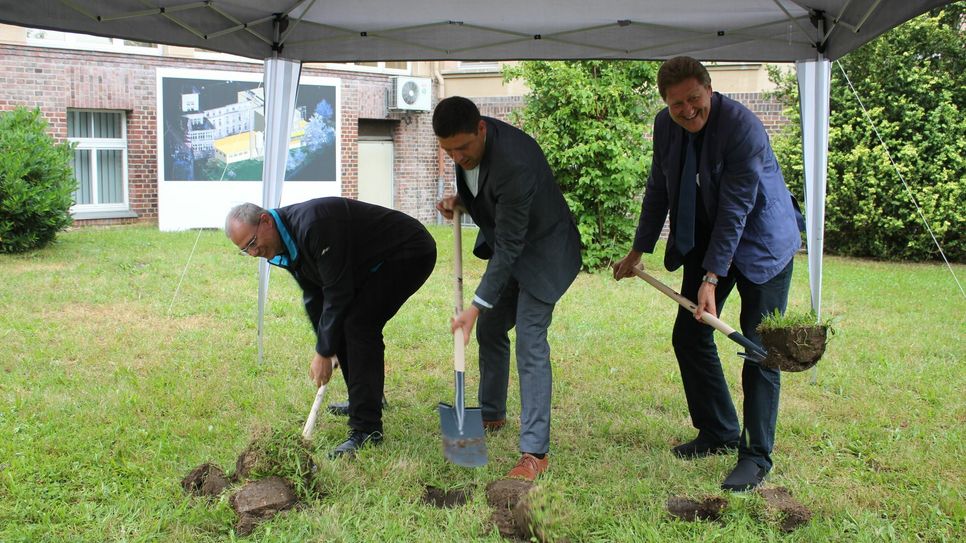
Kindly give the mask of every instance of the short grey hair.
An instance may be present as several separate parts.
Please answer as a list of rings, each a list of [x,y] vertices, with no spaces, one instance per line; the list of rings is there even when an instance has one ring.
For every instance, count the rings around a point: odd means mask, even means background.
[[[236,222],[252,225],[257,225],[262,214],[268,212],[264,208],[252,203],[243,203],[232,208],[227,215],[224,229],[226,236],[230,238],[233,223]]]

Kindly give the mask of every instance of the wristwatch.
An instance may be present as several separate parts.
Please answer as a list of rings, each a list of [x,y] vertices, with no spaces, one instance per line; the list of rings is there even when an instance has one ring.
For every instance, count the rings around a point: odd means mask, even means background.
[[[718,286],[718,279],[717,277],[713,277],[706,274],[702,277],[702,282],[706,282],[716,286],[717,284]]]

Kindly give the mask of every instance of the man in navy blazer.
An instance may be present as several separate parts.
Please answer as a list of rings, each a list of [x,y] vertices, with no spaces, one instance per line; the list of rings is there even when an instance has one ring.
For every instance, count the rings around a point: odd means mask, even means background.
[[[497,430],[505,423],[510,351],[508,331],[515,326],[517,331],[516,352],[521,401],[520,460],[507,476],[531,480],[548,468],[551,392],[550,348],[546,337],[556,303],[576,277],[581,263],[579,237],[574,221],[540,146],[531,137],[511,125],[481,115],[474,102],[458,96],[442,100],[434,110],[433,127],[441,147],[456,163],[457,195],[441,200],[436,208],[449,219],[456,205],[466,209],[480,228],[475,255],[489,259],[471,305],[453,320],[453,330],[461,326],[467,342],[478,318],[477,339],[480,345],[480,374],[479,400],[486,429]]]
[[[670,233],[663,262],[670,272],[684,265],[680,294],[698,302],[694,315],[680,307],[671,336],[693,424],[699,432],[695,439],[671,449],[680,458],[697,458],[738,449],[738,463],[721,485],[725,490],[742,491],[756,487],[770,470],[780,390],[780,373],[746,358],[742,372],[744,399],[743,428],[739,423],[713,339],[713,329],[699,321],[702,311],[717,316],[735,285],[741,296],[740,322],[743,335],[760,344],[756,328],[765,314],[786,309],[794,256],[801,244],[797,208],[788,190],[762,124],[745,106],[712,91],[710,76],[704,66],[690,57],[676,57],[663,64],[658,73],[658,89],[667,106],[655,117],[653,158],[633,247],[614,267],[615,280],[631,276],[643,253],[652,253],[667,216],[670,212]]]

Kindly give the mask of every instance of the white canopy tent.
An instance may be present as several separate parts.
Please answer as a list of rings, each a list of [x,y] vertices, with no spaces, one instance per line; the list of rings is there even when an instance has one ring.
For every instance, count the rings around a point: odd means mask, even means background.
[[[265,60],[266,116],[266,156],[263,173],[263,207],[276,207],[280,200],[300,62],[396,60],[660,59],[684,54],[706,61],[796,62],[799,80],[805,172],[806,231],[813,310],[820,315],[829,107],[830,63],[902,22],[952,0],[664,0],[490,0],[485,2],[461,0],[200,0],[0,0],[0,22],[36,28],[84,33],[158,43],[202,48]],[[259,359],[262,355],[261,326],[270,266],[261,260],[259,291]]]

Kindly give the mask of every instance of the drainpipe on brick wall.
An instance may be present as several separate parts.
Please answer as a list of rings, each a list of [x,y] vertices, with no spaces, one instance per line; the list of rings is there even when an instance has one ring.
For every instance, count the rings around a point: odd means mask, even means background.
[[[437,197],[436,201],[440,201],[443,197],[445,193],[446,180],[444,176],[445,166],[445,156],[442,149],[437,144],[437,166],[438,170],[437,185]],[[437,98],[437,103],[440,101],[445,93],[445,81],[439,69],[439,62],[433,62],[433,74],[438,86]],[[443,224],[444,218],[442,214],[437,211],[436,216],[436,224],[439,225]],[[434,134],[434,144],[436,143]]]

